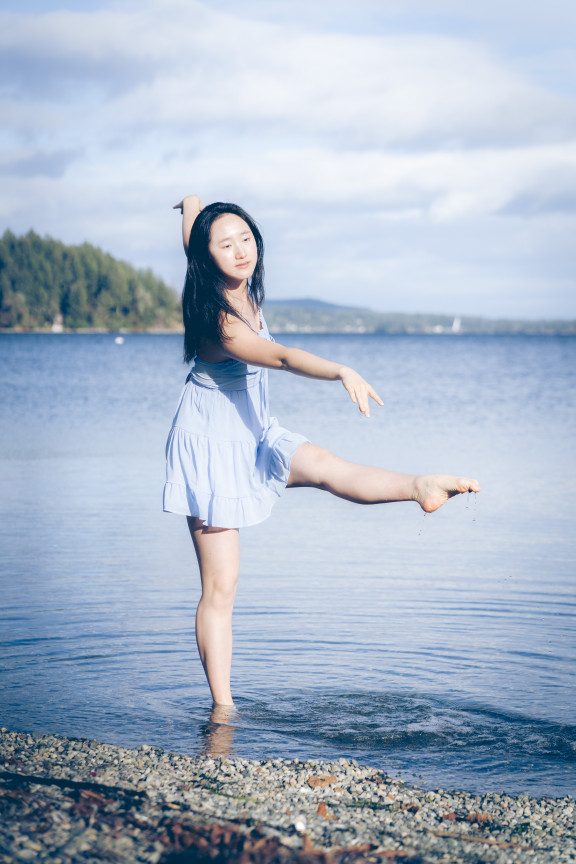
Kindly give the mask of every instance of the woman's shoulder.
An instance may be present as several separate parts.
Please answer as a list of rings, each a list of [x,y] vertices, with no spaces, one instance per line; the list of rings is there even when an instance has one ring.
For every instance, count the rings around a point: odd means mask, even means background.
[[[235,314],[222,310],[222,316],[221,320],[224,336],[240,333],[245,326],[256,333],[263,329],[263,316],[259,307],[253,306]]]

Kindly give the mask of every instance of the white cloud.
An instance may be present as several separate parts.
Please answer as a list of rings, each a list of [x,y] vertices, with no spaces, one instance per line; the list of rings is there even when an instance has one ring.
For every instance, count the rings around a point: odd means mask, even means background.
[[[576,202],[576,142],[565,144],[519,148],[399,153],[376,150],[362,151],[338,151],[320,148],[303,148],[260,150],[257,160],[248,160],[246,152],[197,156],[193,161],[193,170],[210,187],[222,186],[235,189],[237,195],[254,197],[263,202],[278,201],[311,205],[341,206],[394,212],[405,218],[407,213],[434,221],[451,221],[499,212],[511,207],[523,196],[529,196],[534,203],[540,200],[546,209],[554,209],[555,199],[560,210],[569,198]],[[170,164],[168,174],[175,182],[178,176],[184,176],[191,168],[183,161]]]
[[[484,284],[509,284],[512,298],[529,271],[513,241],[509,245],[516,276],[503,276],[506,241],[512,241],[520,219],[533,250],[540,232],[556,257],[560,251],[546,227],[557,211],[564,225],[572,225],[576,192],[576,102],[536,84],[481,42],[441,34],[347,35],[248,19],[227,3],[220,11],[196,0],[147,0],[137,5],[116,5],[94,12],[55,12],[38,16],[0,15],[0,40],[5,151],[0,164],[13,177],[4,176],[0,219],[17,231],[34,225],[66,240],[90,239],[139,264],[152,264],[178,284],[181,263],[168,264],[178,244],[170,203],[185,191],[199,191],[209,199],[240,200],[272,224],[269,248],[283,248],[296,219],[313,235],[318,219],[326,228],[323,248],[303,240],[293,258],[314,274],[315,294],[346,289],[347,279],[337,280],[330,263],[336,249],[341,255],[340,212],[348,211],[362,227],[344,248],[351,261],[361,261],[366,298],[382,272],[404,273],[411,285],[425,278],[439,297],[465,282],[475,303],[495,303],[496,292],[475,292],[476,277],[466,270],[479,265],[470,240],[481,224],[487,243],[486,257],[499,272],[483,273]],[[437,255],[430,245],[440,229],[452,238]],[[383,223],[387,225],[396,247],[377,248]],[[453,264],[458,249],[467,249],[467,258]],[[451,4],[435,2],[435,11],[446,11]],[[555,284],[565,293],[564,275]],[[422,9],[416,0],[404,9]],[[559,253],[570,259],[568,244]]]
[[[101,88],[101,118],[143,133],[160,124],[172,129],[192,132],[197,124],[242,124],[243,131],[255,125],[260,131],[336,137],[357,147],[472,145],[494,143],[506,145],[528,140],[561,140],[576,133],[576,104],[525,81],[480,45],[465,40],[435,36],[354,36],[304,33],[264,23],[255,23],[212,11],[198,2],[151,3],[136,12],[52,13],[38,18],[10,15],[0,19],[0,47],[19,92],[58,100],[64,81],[64,93],[71,96],[71,113],[85,100],[87,85]]]
[[[338,32],[363,34],[378,32],[400,32],[412,34],[434,33],[456,34],[464,38],[492,44],[501,48],[505,46],[514,47],[515,59],[547,46],[556,49],[563,45],[567,48],[572,47],[576,28],[576,6],[569,0],[520,0],[485,0],[481,3],[473,3],[468,0],[371,0],[319,0],[313,4],[308,0],[242,0],[242,15],[261,20],[297,26],[318,32]],[[235,12],[237,8],[237,0],[211,0],[211,8]]]

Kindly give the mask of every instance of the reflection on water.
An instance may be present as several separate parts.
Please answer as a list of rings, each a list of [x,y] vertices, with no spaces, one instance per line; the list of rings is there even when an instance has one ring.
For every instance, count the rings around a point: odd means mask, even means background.
[[[1,642],[0,697],[3,725],[18,729],[91,737],[132,746],[146,743],[186,752],[220,752],[252,757],[353,757],[393,771],[422,775],[427,784],[575,792],[573,706],[576,701],[575,546],[570,502],[575,481],[576,340],[548,338],[290,337],[290,343],[358,367],[384,396],[386,406],[361,419],[337,385],[271,374],[271,405],[282,423],[347,458],[403,470],[451,470],[480,477],[483,493],[455,499],[439,512],[426,516],[410,504],[362,508],[315,490],[289,490],[264,524],[241,532],[242,565],[234,619],[233,689],[239,713],[224,718],[212,709],[194,638],[194,614],[201,587],[185,520],[161,513],[164,443],[184,377],[179,337],[126,336],[121,346],[108,336],[3,336],[0,340],[0,402],[2,410],[0,513]]]
[[[211,711],[209,720],[205,725],[200,727],[200,738],[202,742],[200,754],[221,757],[227,757],[233,755],[233,750],[235,726],[235,722],[238,718],[238,709],[234,706],[214,705]]]

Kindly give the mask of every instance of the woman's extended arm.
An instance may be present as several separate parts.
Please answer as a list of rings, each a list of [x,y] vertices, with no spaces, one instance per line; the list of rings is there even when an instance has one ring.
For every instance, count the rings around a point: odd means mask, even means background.
[[[198,195],[194,194],[184,198],[178,204],[174,205],[173,209],[178,209],[182,214],[182,232],[184,251],[187,254],[191,229],[197,215],[204,207]]]
[[[366,417],[370,417],[369,396],[379,405],[383,405],[381,398],[368,383],[352,368],[322,358],[303,350],[284,346],[275,342],[271,342],[260,337],[241,320],[229,316],[225,326],[225,340],[221,346],[224,353],[229,357],[253,365],[274,369],[285,370],[301,376],[322,380],[340,380],[354,403],[358,404],[359,409]]]

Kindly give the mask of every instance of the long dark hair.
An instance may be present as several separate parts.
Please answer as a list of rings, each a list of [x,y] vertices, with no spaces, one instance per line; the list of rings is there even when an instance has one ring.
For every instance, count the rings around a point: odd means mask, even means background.
[[[190,235],[187,255],[188,261],[186,277],[182,298],[183,315],[185,331],[184,340],[184,362],[188,363],[193,359],[203,339],[224,341],[223,325],[225,316],[230,315],[241,318],[226,299],[225,292],[227,285],[225,278],[215,263],[209,250],[211,226],[218,217],[227,214],[237,215],[247,223],[256,241],[258,260],[253,274],[248,283],[248,295],[256,307],[260,307],[264,299],[264,266],[263,262],[264,244],[258,227],[250,215],[236,204],[217,202],[204,207],[195,219]]]

